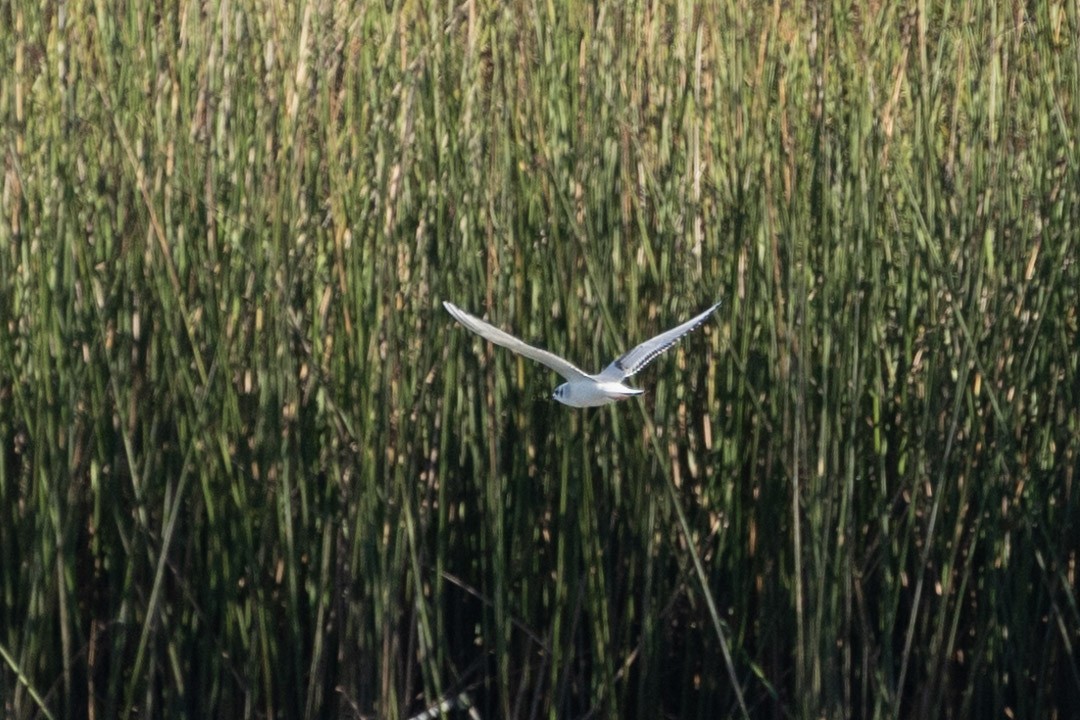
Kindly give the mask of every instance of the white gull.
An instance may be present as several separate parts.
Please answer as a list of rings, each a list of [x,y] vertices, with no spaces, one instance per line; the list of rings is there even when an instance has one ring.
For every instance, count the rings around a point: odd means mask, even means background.
[[[716,303],[701,313],[681,324],[640,344],[618,358],[596,375],[586,373],[568,361],[548,351],[530,345],[459,308],[450,302],[443,301],[444,308],[463,326],[489,341],[542,364],[561,375],[567,381],[556,388],[553,394],[554,399],[566,405],[576,407],[593,407],[607,404],[628,397],[642,394],[643,390],[627,386],[624,382],[677,342],[680,338],[702,324],[721,303]]]

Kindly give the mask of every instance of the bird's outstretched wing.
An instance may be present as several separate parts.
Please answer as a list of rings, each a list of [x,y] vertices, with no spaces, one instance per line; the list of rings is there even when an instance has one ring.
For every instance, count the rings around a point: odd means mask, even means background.
[[[711,307],[682,324],[650,339],[633,348],[607,366],[596,378],[602,381],[621,381],[636,374],[659,355],[671,347],[683,336],[701,325],[715,310],[720,305],[719,301]]]
[[[548,351],[532,346],[476,317],[466,312],[449,302],[444,300],[443,304],[447,311],[460,323],[471,331],[491,342],[544,365],[570,381],[589,379],[590,376],[566,360]]]

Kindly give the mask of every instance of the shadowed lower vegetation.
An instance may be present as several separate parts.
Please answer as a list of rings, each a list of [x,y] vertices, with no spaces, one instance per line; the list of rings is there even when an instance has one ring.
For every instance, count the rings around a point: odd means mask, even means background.
[[[1080,433],[1080,21],[1076,2],[651,3],[590,2],[98,2],[0,3],[0,154],[0,697],[4,717],[408,718],[440,705],[454,718],[608,718],[1068,718],[1079,704]],[[474,338],[440,309],[444,298],[596,371],[627,347],[721,298],[718,315],[635,379],[646,395],[609,408],[576,412],[549,400],[553,373]]]

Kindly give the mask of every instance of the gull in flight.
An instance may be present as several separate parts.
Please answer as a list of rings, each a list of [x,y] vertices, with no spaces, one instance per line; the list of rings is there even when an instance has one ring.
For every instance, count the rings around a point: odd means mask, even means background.
[[[550,352],[530,345],[459,308],[452,303],[443,301],[444,308],[463,326],[489,341],[542,364],[561,375],[567,381],[556,388],[553,394],[554,399],[566,405],[576,407],[597,407],[628,397],[642,394],[643,390],[627,386],[624,381],[637,373],[658,356],[672,346],[684,335],[701,325],[721,303],[719,302],[687,321],[638,345],[612,362],[601,372],[595,375],[586,373],[568,361]]]

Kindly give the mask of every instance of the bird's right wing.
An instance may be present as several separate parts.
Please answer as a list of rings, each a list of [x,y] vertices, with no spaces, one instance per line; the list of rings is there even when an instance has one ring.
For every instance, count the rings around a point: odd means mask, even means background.
[[[662,353],[671,347],[682,337],[702,324],[716,309],[721,304],[719,301],[706,310],[676,327],[671,329],[644,342],[629,351],[611,363],[597,377],[602,380],[620,381],[635,374]]]
[[[480,319],[466,312],[449,302],[444,300],[443,304],[447,311],[460,323],[471,331],[493,343],[540,363],[553,370],[569,381],[589,379],[590,376],[566,360],[548,351],[532,346]]]

